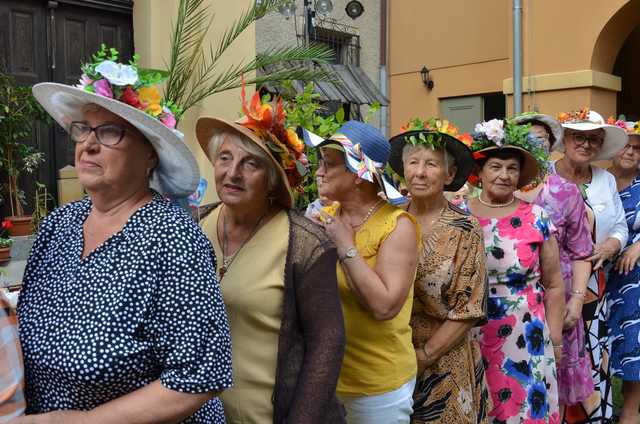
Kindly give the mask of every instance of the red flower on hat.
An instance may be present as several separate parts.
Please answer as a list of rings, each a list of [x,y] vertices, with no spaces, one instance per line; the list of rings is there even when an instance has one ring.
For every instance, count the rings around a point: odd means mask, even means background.
[[[473,155],[474,160],[478,160],[486,158],[486,156],[481,152],[474,152]]]
[[[138,109],[144,110],[144,106],[142,104],[139,100],[137,93],[133,90],[131,86],[127,86],[120,97],[121,101],[129,105]]]
[[[468,178],[469,185],[470,184],[474,186],[477,186],[480,180],[478,176],[474,174],[471,174]]]
[[[9,229],[13,227],[13,223],[10,221],[6,219],[2,222],[2,229],[6,229],[5,230]]]

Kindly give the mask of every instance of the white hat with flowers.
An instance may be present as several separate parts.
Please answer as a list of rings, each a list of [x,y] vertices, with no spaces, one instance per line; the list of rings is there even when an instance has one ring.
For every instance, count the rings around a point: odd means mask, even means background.
[[[89,104],[95,104],[126,120],[140,131],[150,141],[158,156],[159,162],[152,175],[150,184],[152,188],[167,196],[177,198],[188,196],[196,190],[200,177],[198,165],[190,149],[183,141],[184,135],[175,128],[182,112],[179,106],[163,100],[157,85],[168,77],[168,72],[141,68],[137,64],[138,56],[134,55],[133,60],[128,64],[118,63],[118,50],[102,45],[101,50],[92,56],[92,62],[82,65],[83,73],[79,84],[75,86],[49,82],[33,85],[33,94],[47,112],[68,132],[71,121],[83,120],[82,107]]]
[[[558,120],[565,130],[584,131],[588,131],[598,129],[603,129],[605,133],[603,144],[599,152],[592,161],[606,160],[610,159],[621,149],[626,145],[627,137],[624,127],[613,122],[606,122],[602,116],[598,113],[585,107],[579,111],[565,112],[558,114]],[[557,143],[553,145],[553,150],[564,152],[565,148],[564,143]]]

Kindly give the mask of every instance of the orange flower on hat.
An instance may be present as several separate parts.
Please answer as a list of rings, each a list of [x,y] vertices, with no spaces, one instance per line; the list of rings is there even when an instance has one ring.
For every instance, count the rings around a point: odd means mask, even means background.
[[[304,150],[305,146],[303,142],[298,136],[296,132],[293,128],[288,128],[286,131],[287,138],[288,144],[292,147],[294,151],[298,153],[302,153]]]
[[[472,146],[473,140],[472,136],[468,133],[462,133],[464,134],[459,134],[457,137],[458,140],[468,147]]]
[[[579,122],[584,122],[589,120],[589,108],[584,106],[581,110],[577,111],[566,112],[562,112],[557,115],[557,119],[560,123]]]
[[[241,92],[242,106],[242,110],[245,115],[241,120],[237,121],[242,125],[251,129],[257,129],[270,130],[273,126],[273,110],[270,104],[266,103],[263,105],[259,91],[256,91],[248,105],[246,101],[246,89],[243,81]]]
[[[154,116],[158,116],[162,111],[161,101],[162,99],[159,91],[156,86],[148,86],[146,87],[142,87],[138,89],[138,99],[146,108],[147,112]]]

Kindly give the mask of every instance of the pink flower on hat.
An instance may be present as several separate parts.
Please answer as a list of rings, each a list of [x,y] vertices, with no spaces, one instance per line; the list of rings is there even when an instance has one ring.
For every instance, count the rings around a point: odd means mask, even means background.
[[[111,87],[109,83],[106,79],[102,79],[97,81],[96,80],[93,84],[93,88],[95,89],[96,94],[106,97],[111,98],[113,98],[113,93]]]
[[[79,84],[78,84],[74,87],[78,88],[83,89],[87,86],[91,85],[94,81],[85,74],[83,73],[80,78],[79,80]]]
[[[169,128],[174,129],[177,123],[175,118],[173,114],[165,108],[164,112],[160,114],[159,118],[162,123]]]

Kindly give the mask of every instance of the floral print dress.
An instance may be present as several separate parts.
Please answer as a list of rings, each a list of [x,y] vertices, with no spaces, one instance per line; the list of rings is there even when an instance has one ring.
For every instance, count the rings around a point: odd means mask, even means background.
[[[485,362],[485,371],[493,407],[489,414],[491,423],[527,423],[531,424],[558,423],[559,419],[556,367],[543,304],[544,290],[541,279],[540,246],[555,230],[548,216],[540,206],[522,202],[513,213],[499,219],[477,218],[483,231],[489,281],[488,321],[480,330],[479,338],[481,351]]]
[[[579,189],[575,184],[556,174],[550,174],[547,178],[534,202],[545,209],[555,226],[558,243],[562,276],[565,284],[565,298],[567,303],[571,297],[571,293],[573,281],[573,261],[582,260],[592,255],[593,244],[590,226],[588,221],[586,207]],[[563,349],[561,362],[558,366],[559,401],[563,404],[573,405],[585,400],[594,392],[594,384],[591,372],[591,361],[585,350],[585,331],[583,318],[580,317],[573,328],[563,331]]]

